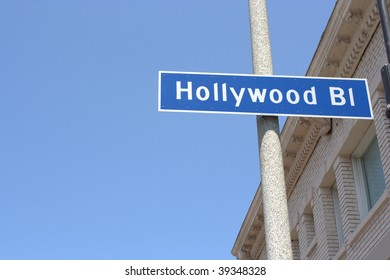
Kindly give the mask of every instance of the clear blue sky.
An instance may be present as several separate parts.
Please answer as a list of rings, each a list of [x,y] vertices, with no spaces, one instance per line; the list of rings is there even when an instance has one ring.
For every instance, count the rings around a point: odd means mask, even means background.
[[[230,252],[260,180],[255,116],[179,113],[162,113],[157,111],[158,70],[235,73],[252,74],[248,10],[247,0],[164,0],[159,1],[115,0],[2,0],[0,7],[0,259],[234,259]],[[268,0],[268,8],[275,75],[305,75],[307,69],[335,3],[327,0]]]

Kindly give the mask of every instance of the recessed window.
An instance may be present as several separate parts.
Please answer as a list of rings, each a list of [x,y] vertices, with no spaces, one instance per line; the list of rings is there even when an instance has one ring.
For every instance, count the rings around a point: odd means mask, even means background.
[[[371,209],[379,199],[382,195],[385,189],[385,181],[382,164],[380,159],[380,155],[378,143],[376,137],[375,137],[370,144],[367,150],[362,158],[362,162],[365,175],[366,182],[366,187],[368,196],[369,208]]]
[[[382,195],[385,189],[385,181],[382,163],[381,161],[378,142],[372,125],[365,138],[356,150],[353,156],[353,164],[356,181],[356,187],[358,196],[359,208],[362,219],[367,215],[368,211],[372,208]]]

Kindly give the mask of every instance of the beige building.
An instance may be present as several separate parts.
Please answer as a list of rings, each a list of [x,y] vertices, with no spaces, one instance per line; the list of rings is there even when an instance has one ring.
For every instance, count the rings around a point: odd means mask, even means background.
[[[336,4],[308,70],[306,76],[367,78],[374,117],[373,121],[367,120],[288,117],[281,134],[281,141],[284,164],[290,228],[294,259],[390,259],[390,121],[385,116],[386,106],[380,70],[387,61],[379,13],[375,0],[339,0]],[[263,214],[262,191],[260,184],[241,227],[232,251],[233,255],[240,259],[266,259]]]

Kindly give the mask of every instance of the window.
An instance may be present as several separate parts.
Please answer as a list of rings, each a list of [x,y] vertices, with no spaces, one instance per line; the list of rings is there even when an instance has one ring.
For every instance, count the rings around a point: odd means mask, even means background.
[[[366,183],[368,198],[369,206],[371,210],[372,206],[376,203],[383,193],[385,189],[385,182],[382,164],[380,160],[380,155],[378,143],[376,137],[371,143],[366,152],[362,158],[362,163],[364,168]]]
[[[362,219],[366,216],[369,210],[374,206],[385,190],[385,182],[383,169],[380,155],[378,142],[374,132],[373,124],[368,131],[367,135],[363,140],[356,150],[353,156],[353,164],[356,181],[357,192],[360,212]]]

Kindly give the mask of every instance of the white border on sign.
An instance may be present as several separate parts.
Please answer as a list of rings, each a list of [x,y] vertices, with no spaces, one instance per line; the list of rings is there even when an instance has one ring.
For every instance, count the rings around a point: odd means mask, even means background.
[[[168,112],[191,113],[220,114],[247,115],[279,116],[288,117],[288,116],[297,117],[310,117],[331,118],[354,119],[365,119],[370,120],[374,119],[373,114],[371,100],[367,79],[359,78],[349,78],[327,77],[298,76],[272,75],[241,74],[227,73],[194,72],[174,71],[166,71],[162,70],[158,72],[158,112]],[[232,76],[255,77],[264,77],[271,78],[275,77],[280,78],[307,79],[337,80],[346,80],[363,81],[365,84],[371,117],[338,116],[321,115],[297,114],[285,114],[281,113],[276,114],[266,113],[268,114],[246,112],[218,111],[211,111],[185,110],[163,109],[161,107],[161,75],[165,73],[170,74],[197,75],[204,75],[227,76]]]

